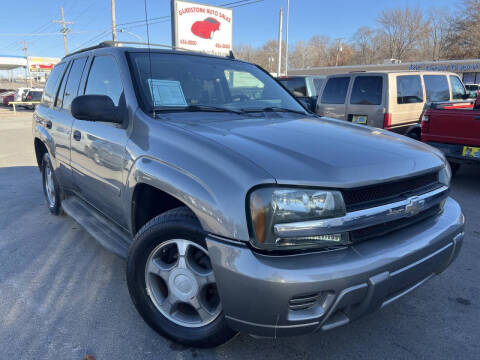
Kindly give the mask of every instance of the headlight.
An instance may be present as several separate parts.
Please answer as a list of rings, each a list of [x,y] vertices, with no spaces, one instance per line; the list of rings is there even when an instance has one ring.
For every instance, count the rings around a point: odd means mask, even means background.
[[[269,250],[281,250],[328,247],[346,244],[349,243],[347,233],[291,238],[280,238],[275,235],[273,228],[276,224],[314,220],[344,216],[346,211],[342,195],[339,191],[287,188],[261,188],[251,192],[249,200],[249,206],[251,221],[251,227],[253,234],[252,245],[257,248]]]
[[[452,174],[451,169],[449,164],[448,161],[446,161],[444,166],[439,172],[439,181],[440,183],[446,185],[448,188],[450,185]]]

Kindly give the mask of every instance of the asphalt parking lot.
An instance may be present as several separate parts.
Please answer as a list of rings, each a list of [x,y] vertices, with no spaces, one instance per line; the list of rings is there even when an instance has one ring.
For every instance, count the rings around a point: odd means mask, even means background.
[[[145,324],[130,301],[125,278],[125,262],[104,249],[72,220],[66,216],[56,217],[49,213],[43,198],[40,174],[35,163],[31,132],[31,111],[21,111],[15,116],[8,109],[0,108],[0,359],[83,359],[88,353],[99,359],[262,359],[423,359],[478,359],[480,352],[480,168],[463,167],[453,181],[452,195],[462,206],[467,221],[464,247],[455,263],[443,273],[404,298],[380,311],[334,331],[298,337],[275,339],[258,339],[242,334],[226,345],[212,350],[190,349],[170,342],[159,336]]]

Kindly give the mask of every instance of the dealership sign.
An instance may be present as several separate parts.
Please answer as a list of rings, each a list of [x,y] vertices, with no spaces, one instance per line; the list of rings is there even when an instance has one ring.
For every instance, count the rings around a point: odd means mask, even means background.
[[[232,24],[233,22],[231,9],[213,6],[180,0],[172,0],[172,45],[178,48],[209,53],[219,55],[227,55],[232,49]]]

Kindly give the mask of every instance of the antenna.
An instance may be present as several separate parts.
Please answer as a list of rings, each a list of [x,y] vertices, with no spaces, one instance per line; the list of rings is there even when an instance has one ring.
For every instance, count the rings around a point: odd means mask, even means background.
[[[152,107],[153,117],[155,118],[154,102],[153,91],[153,79],[152,70],[151,51],[149,35],[148,13],[147,10],[147,0],[144,0],[144,4],[145,20],[147,35],[147,41],[148,51],[149,61],[150,81],[149,85],[150,87],[150,91],[152,98]]]

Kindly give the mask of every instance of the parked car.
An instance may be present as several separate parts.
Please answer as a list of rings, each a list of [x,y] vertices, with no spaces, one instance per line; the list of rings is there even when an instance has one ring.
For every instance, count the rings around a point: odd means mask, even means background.
[[[15,91],[5,91],[0,93],[0,103],[3,104],[3,101],[4,97],[9,96],[15,93],[13,92]]]
[[[41,100],[43,95],[43,91],[41,90],[29,90],[26,95],[24,101],[28,102],[31,101],[39,101]],[[35,105],[25,105],[25,108],[32,110],[37,106]]]
[[[39,88],[32,88],[20,87],[22,88],[18,88],[15,93],[15,97],[13,101],[25,101],[26,99],[27,94],[30,90],[39,91],[43,91],[43,89]]]
[[[447,101],[468,98],[466,91],[460,78],[455,73],[441,72],[413,71],[378,71],[376,72],[359,72],[331,75],[327,77],[317,104],[317,113],[322,116],[331,117],[359,124],[368,125],[393,131],[420,140],[419,124],[425,103],[439,101]]]
[[[464,103],[452,103],[448,102],[438,103],[432,103],[425,112],[422,119],[422,141],[439,149],[445,154],[450,163],[453,173],[456,173],[462,164],[480,165],[480,97],[477,97],[474,104],[470,102]]]
[[[303,103],[308,110],[314,112],[316,105],[319,92],[325,80],[325,76],[313,76],[307,75],[305,76],[291,76],[279,77],[278,80],[298,99]]]
[[[220,25],[219,21],[212,17],[209,17],[202,21],[197,21],[193,24],[191,28],[191,32],[195,35],[205,39],[209,39],[213,38],[213,34],[214,32],[219,30]]]
[[[10,102],[14,101],[15,93],[11,93],[11,94],[4,96],[3,97],[3,101],[2,99],[3,105],[8,106],[10,105]]]
[[[129,291],[138,312],[151,327],[171,340],[192,346],[212,347],[223,343],[240,331],[261,336],[278,337],[336,328],[393,302],[447,268],[459,253],[464,235],[464,219],[459,204],[449,196],[450,168],[441,152],[419,142],[385,131],[320,117],[310,113],[267,72],[247,62],[192,52],[124,47],[109,47],[107,43],[68,55],[55,66],[46,85],[43,98],[33,117],[34,146],[49,212],[59,215],[61,208],[108,249],[127,259],[126,274]],[[232,91],[236,83],[228,81],[240,74],[261,83],[263,91],[255,98]]]
[[[476,98],[477,96],[477,94],[480,89],[480,84],[465,84],[465,86],[466,90],[469,95],[470,98]]]

